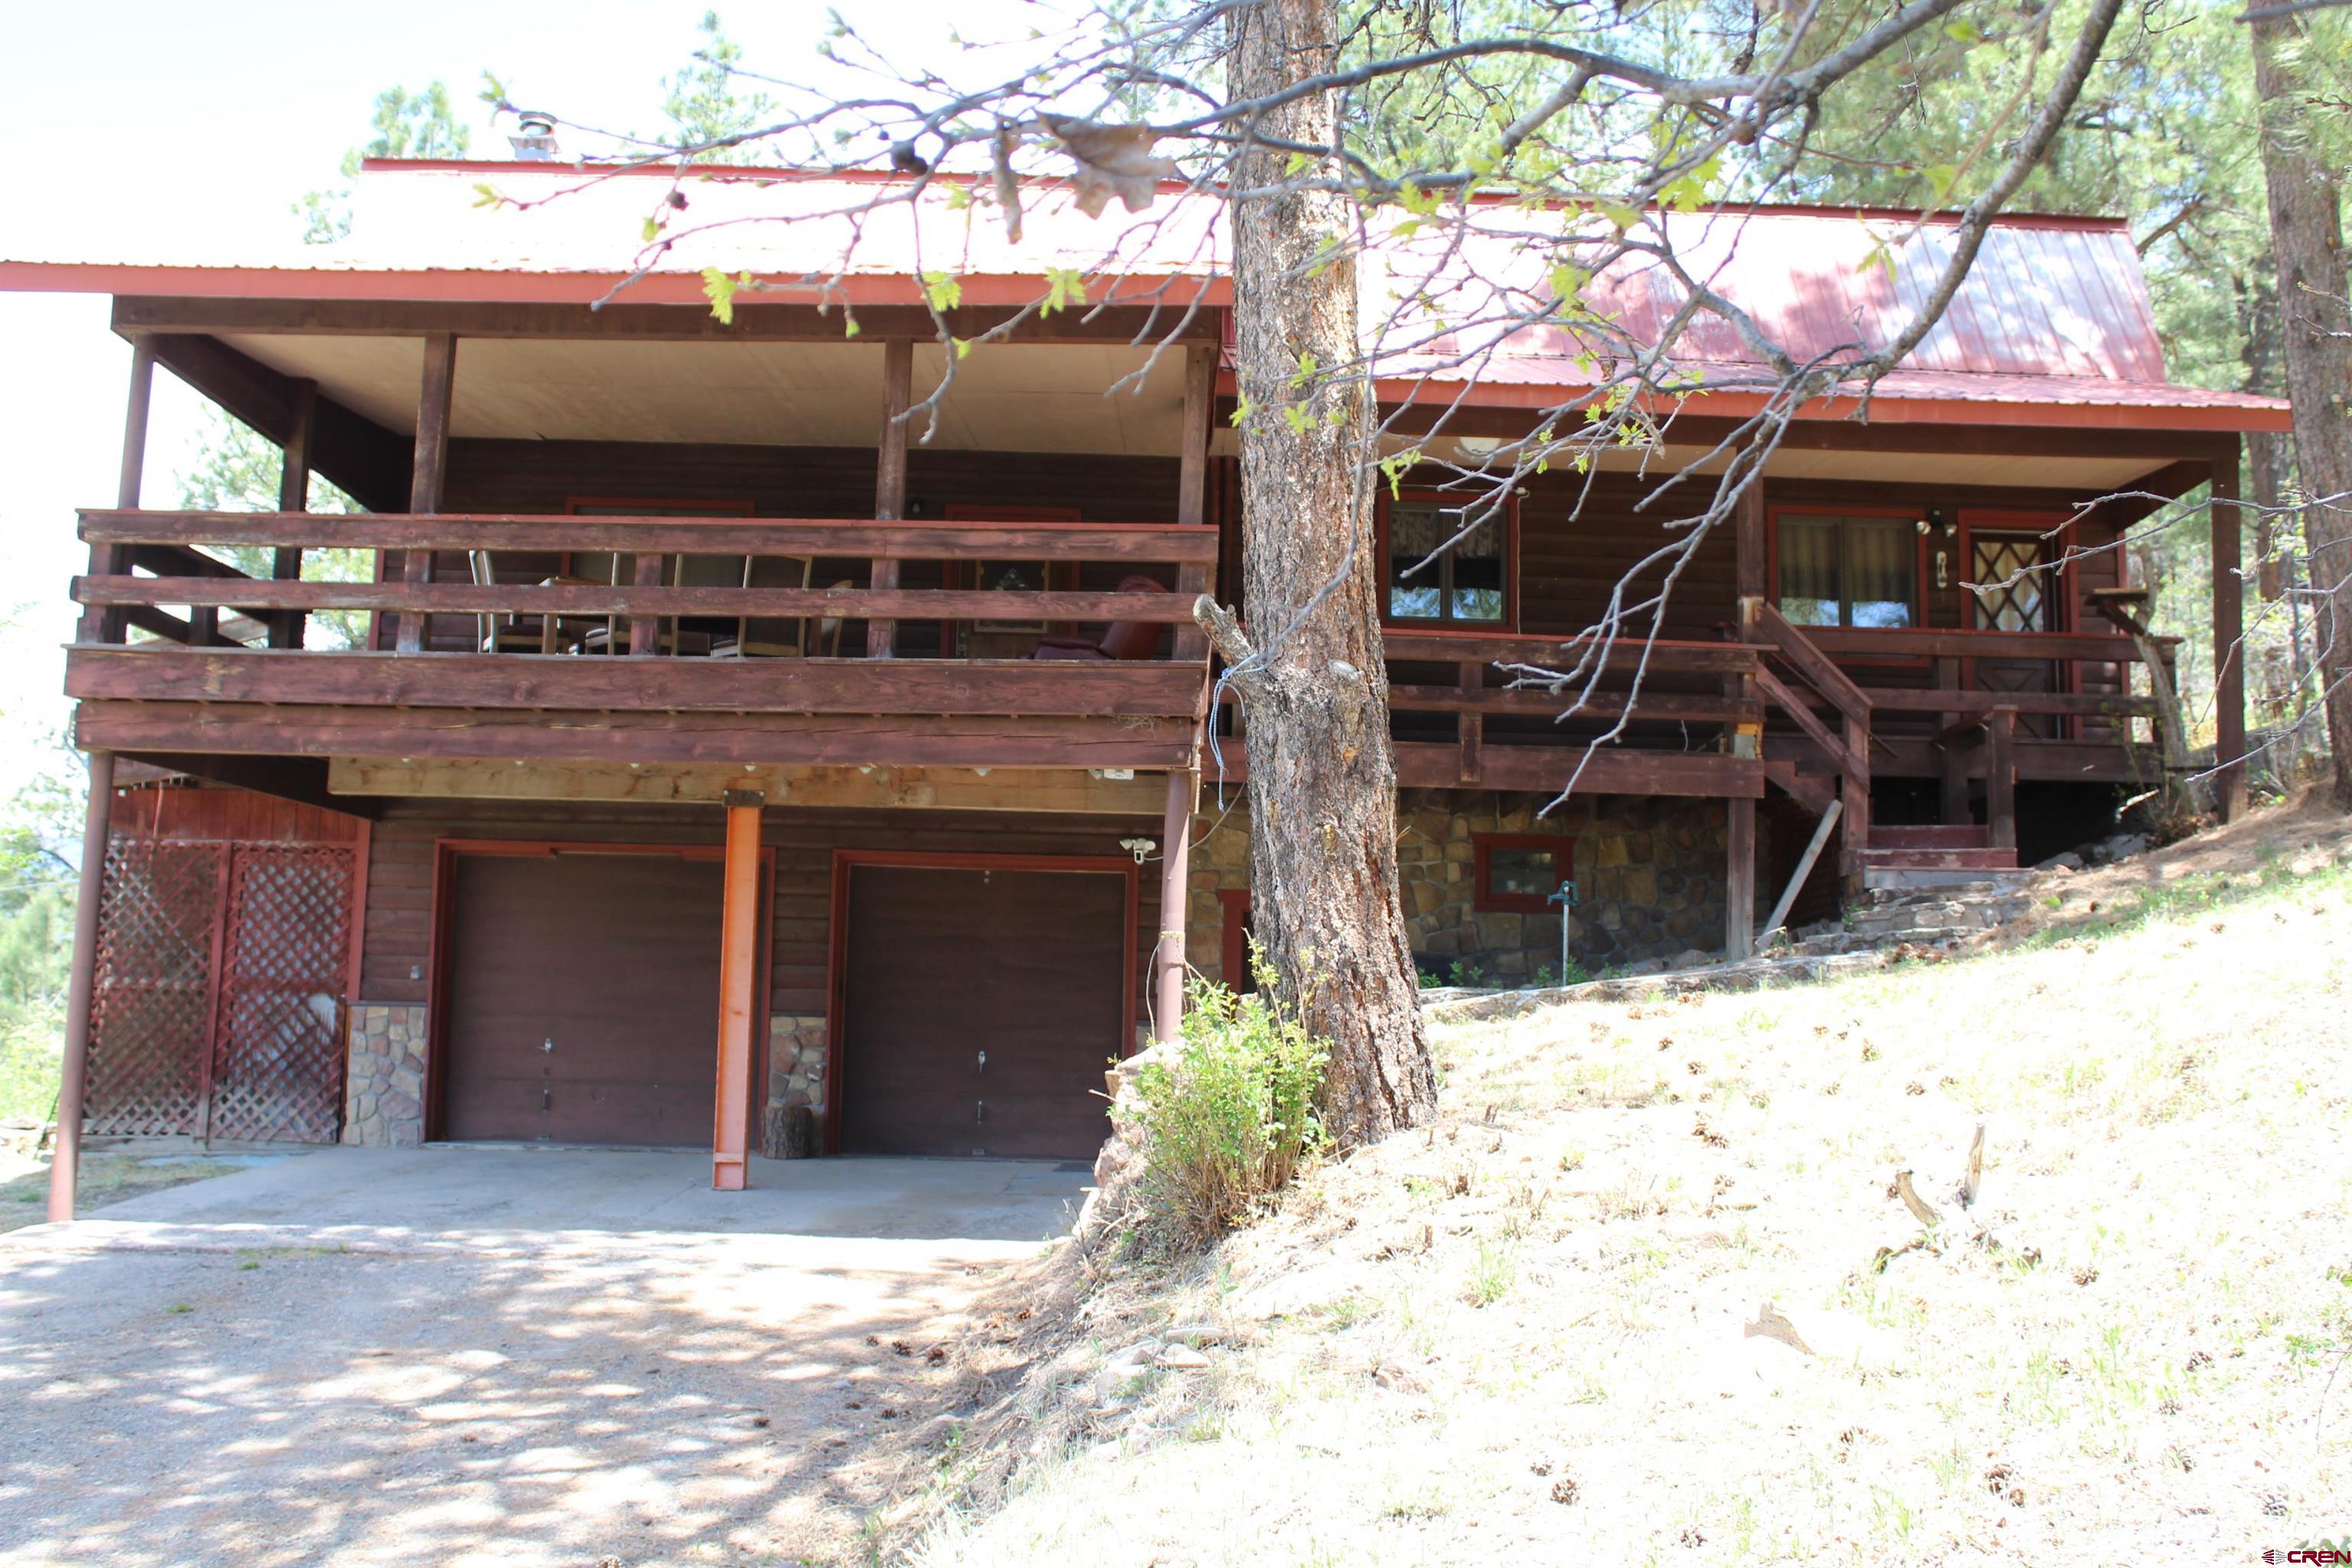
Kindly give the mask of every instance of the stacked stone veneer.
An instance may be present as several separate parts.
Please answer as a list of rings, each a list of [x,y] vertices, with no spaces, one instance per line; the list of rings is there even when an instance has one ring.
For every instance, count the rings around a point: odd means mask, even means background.
[[[825,1079],[827,1055],[826,1019],[821,1016],[776,1015],[770,1021],[770,1079],[762,1120],[761,1152],[772,1159],[784,1156],[784,1113],[790,1107],[810,1107],[822,1125],[826,1108]]]
[[[1542,796],[1408,790],[1400,794],[1397,843],[1401,895],[1411,944],[1421,970],[1439,982],[1515,983],[1559,973],[1560,916],[1475,909],[1475,835],[1490,833],[1574,837],[1570,872],[1580,897],[1570,919],[1570,955],[1590,971],[1722,946],[1727,816],[1721,802],[1637,797],[1579,797],[1549,816],[1538,817]],[[1187,924],[1188,961],[1203,974],[1221,979],[1224,902],[1218,894],[1249,887],[1246,810],[1236,807],[1219,818],[1203,804],[1214,825],[1195,846]]]
[[[423,1142],[425,1124],[423,1101],[426,1067],[425,1008],[421,1005],[359,1003],[350,1009],[348,1016],[348,1073],[342,1143],[376,1146],[412,1146]]]

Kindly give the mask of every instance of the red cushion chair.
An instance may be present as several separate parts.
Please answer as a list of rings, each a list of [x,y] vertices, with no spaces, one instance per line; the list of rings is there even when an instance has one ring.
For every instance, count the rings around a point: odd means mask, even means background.
[[[1150,659],[1157,655],[1164,628],[1160,623],[1122,621],[1109,624],[1099,638],[1050,635],[1042,639],[1031,658],[1050,661],[1128,661]],[[1115,586],[1118,593],[1163,593],[1169,590],[1154,579],[1140,574],[1125,577]]]

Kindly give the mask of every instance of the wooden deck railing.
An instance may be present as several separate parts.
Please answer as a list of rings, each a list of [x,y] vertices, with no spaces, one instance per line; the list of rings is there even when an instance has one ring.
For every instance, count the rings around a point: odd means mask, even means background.
[[[86,613],[68,665],[68,694],[85,700],[85,742],[125,750],[278,750],[330,754],[764,758],[988,764],[1167,765],[1185,758],[1203,691],[1207,652],[1190,614],[1216,559],[1216,532],[1209,528],[1041,523],[912,524],[847,521],[87,510],[81,517],[92,568],[72,586]],[[1172,626],[1164,657],[1133,660],[799,657],[686,658],[678,621],[943,620]],[[840,560],[958,562],[1014,560],[1151,571],[1174,592],[947,588],[676,585],[662,563],[674,556]],[[463,643],[449,651],[303,647],[285,630],[294,618],[321,610],[373,612],[387,618],[463,617]],[[333,549],[374,554],[374,582],[247,576],[205,550],[255,546],[283,570],[299,571],[300,552]],[[610,635],[563,639],[573,651],[516,650],[474,634],[478,617],[517,617],[542,628],[601,619]],[[424,552],[484,552],[524,581],[433,581],[402,568]],[[619,583],[580,582],[527,564],[584,551],[617,556]],[[637,752],[624,735],[665,737]],[[718,713],[758,718],[712,730]]]

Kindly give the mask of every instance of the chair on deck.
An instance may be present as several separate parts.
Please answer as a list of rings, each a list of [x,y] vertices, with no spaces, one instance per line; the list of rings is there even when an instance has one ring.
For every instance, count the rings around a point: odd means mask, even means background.
[[[1111,622],[1097,639],[1069,636],[1046,636],[1029,657],[1034,661],[1129,661],[1150,659],[1156,656],[1165,627],[1158,622]],[[1135,574],[1120,580],[1115,591],[1120,593],[1167,593],[1165,585],[1150,577]]]
[[[800,658],[807,653],[808,617],[739,616],[733,635],[719,633],[710,647],[710,658]],[[811,558],[790,556],[754,556],[742,558],[740,585],[744,588],[808,588],[811,584],[814,563]]]
[[[505,612],[486,612],[478,616],[478,643],[481,652],[541,652],[546,631],[541,617]],[[484,548],[467,552],[471,581],[478,585],[491,586],[498,583],[492,553]]]

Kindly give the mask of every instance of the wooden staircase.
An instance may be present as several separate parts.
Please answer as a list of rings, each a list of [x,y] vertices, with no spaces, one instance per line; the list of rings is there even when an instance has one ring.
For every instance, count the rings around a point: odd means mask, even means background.
[[[1859,852],[1857,867],[1865,888],[1920,888],[1975,881],[2011,879],[1997,874],[2018,872],[2015,847],[1994,845],[1988,826],[1968,824],[1930,826],[1878,825],[1874,830],[1871,843]]]

